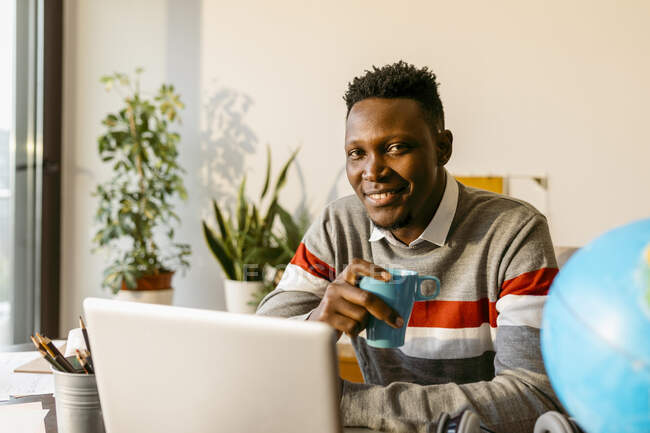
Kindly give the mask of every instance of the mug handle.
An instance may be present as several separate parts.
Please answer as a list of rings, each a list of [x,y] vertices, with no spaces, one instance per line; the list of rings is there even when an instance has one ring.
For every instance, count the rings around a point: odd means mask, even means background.
[[[418,276],[418,283],[417,290],[415,296],[415,301],[423,301],[432,300],[438,296],[440,291],[440,281],[437,277],[433,276]],[[421,291],[421,282],[425,280],[431,280],[435,281],[436,285],[436,289],[433,295],[428,296],[424,296]]]

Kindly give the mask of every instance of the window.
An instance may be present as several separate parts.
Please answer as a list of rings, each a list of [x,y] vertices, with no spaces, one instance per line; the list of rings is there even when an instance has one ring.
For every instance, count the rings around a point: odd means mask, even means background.
[[[34,332],[39,331],[58,336],[58,266],[60,195],[59,157],[60,153],[61,13],[61,0],[0,0],[0,86],[0,345],[26,342]],[[47,274],[48,282],[42,283]],[[54,275],[55,282],[48,281]]]
[[[10,287],[12,286],[13,248],[13,192],[12,179],[13,153],[10,144],[13,126],[13,75],[15,67],[14,56],[14,40],[15,24],[14,1],[6,0],[0,0],[0,63],[7,66],[0,68],[0,345],[13,343],[13,330],[11,318],[11,308]]]

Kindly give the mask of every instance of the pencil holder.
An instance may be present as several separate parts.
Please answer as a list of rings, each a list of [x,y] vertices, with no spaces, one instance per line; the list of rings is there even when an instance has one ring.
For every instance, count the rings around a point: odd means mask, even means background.
[[[63,372],[53,369],[56,413],[58,433],[105,433],[103,418],[94,374],[76,374]]]

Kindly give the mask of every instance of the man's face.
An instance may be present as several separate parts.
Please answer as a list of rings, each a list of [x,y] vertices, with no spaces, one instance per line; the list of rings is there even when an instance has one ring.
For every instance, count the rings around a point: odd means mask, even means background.
[[[351,109],[347,119],[345,143],[347,177],[375,225],[392,230],[408,227],[426,227],[433,215],[436,197],[440,197],[444,190],[443,167],[451,153],[451,132],[437,133],[433,131],[418,101],[405,98],[392,99],[382,98],[369,98],[358,102]]]

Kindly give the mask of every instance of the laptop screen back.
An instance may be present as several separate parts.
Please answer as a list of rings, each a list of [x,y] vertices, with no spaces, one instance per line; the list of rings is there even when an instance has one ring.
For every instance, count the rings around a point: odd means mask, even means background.
[[[88,298],[84,302],[84,306],[103,414],[107,433],[136,432],[143,433],[175,433],[184,431],[193,433],[262,431],[270,433],[339,432],[340,428],[338,385],[333,332],[324,324],[193,309]]]

